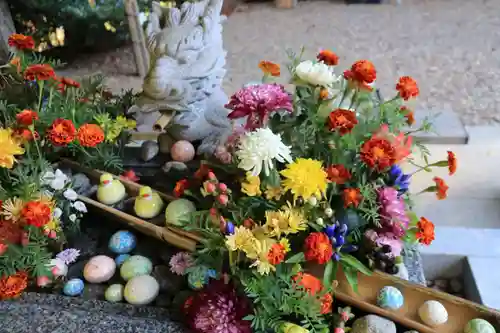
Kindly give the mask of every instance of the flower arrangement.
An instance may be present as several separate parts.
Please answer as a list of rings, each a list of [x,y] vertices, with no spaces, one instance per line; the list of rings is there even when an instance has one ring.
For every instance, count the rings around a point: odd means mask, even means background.
[[[64,157],[75,159],[81,163],[105,169],[121,170],[120,147],[127,128],[135,127],[135,123],[118,114],[117,110],[124,109],[124,99],[130,98],[130,94],[121,99],[113,97],[103,89],[99,80],[90,79],[81,84],[71,79],[57,76],[54,67],[58,64],[31,53],[34,43],[30,36],[15,34],[9,38],[9,43],[15,50],[10,63],[0,67],[1,88],[0,93],[0,292],[0,299],[16,296],[26,287],[29,278],[34,278],[39,286],[46,286],[52,280],[51,269],[47,266],[52,256],[50,245],[64,245],[67,233],[79,232],[79,220],[87,210],[85,204],[78,200],[78,195],[72,188],[71,180],[61,170],[53,168],[53,163]]]
[[[262,84],[248,85],[232,96],[226,107],[232,110],[228,117],[236,120],[234,133],[225,144],[216,150],[217,161],[206,161],[194,175],[177,183],[173,194],[196,201],[199,209],[184,224],[185,230],[198,232],[204,239],[199,250],[182,270],[190,282],[201,278],[201,283],[190,284],[198,289],[210,282],[210,276],[226,281],[230,287],[223,296],[200,291],[197,302],[187,301],[189,324],[195,332],[248,332],[249,328],[241,320],[246,320],[254,332],[327,332],[334,318],[332,292],[336,284],[336,274],[341,268],[352,288],[356,290],[358,273],[371,274],[371,269],[380,269],[392,274],[397,274],[402,250],[406,244],[430,244],[434,239],[434,225],[428,220],[413,213],[409,185],[413,174],[436,167],[448,167],[451,175],[456,172],[457,160],[451,151],[445,160],[431,163],[426,149],[411,137],[414,132],[430,130],[430,124],[427,120],[418,128],[411,128],[414,123],[412,100],[420,94],[417,84],[411,77],[404,76],[396,83],[396,97],[386,101],[380,100],[373,88],[378,72],[369,60],[359,60],[340,75],[335,72],[339,59],[333,51],[325,50],[320,52],[315,60],[301,60],[299,56],[291,55],[290,69],[295,90],[290,94],[276,81],[281,73],[279,65],[266,61],[258,65],[264,73]],[[439,200],[446,198],[448,188],[444,180],[436,177],[433,184],[421,192],[435,192]],[[240,308],[235,298],[244,295],[254,305]],[[413,156],[420,150],[426,165],[418,165]],[[416,169],[409,174],[404,171],[407,167]],[[225,314],[213,316],[218,311]]]

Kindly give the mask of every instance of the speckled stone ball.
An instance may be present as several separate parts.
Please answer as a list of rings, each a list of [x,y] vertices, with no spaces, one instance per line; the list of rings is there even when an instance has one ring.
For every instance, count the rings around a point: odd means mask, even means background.
[[[136,236],[132,232],[124,230],[120,230],[113,234],[110,239],[108,246],[111,251],[118,254],[123,254],[131,252],[135,247],[137,243]]]
[[[447,322],[448,318],[448,313],[445,307],[439,302],[434,300],[430,300],[421,305],[418,311],[419,316],[422,321],[429,326],[433,327],[438,326]]]
[[[75,296],[79,295],[83,292],[84,288],[84,281],[78,278],[73,278],[75,279],[71,279],[65,283],[63,289],[63,293],[68,296]]]
[[[115,258],[115,262],[118,267],[120,267],[125,261],[131,257],[131,255],[129,254],[120,254]]]
[[[120,284],[113,284],[108,287],[105,292],[105,299],[110,302],[119,302],[123,300],[124,288],[124,286]]]
[[[175,143],[174,144],[171,148],[170,151],[171,156],[174,161],[183,162],[188,162],[192,160],[194,158],[195,154],[195,150],[193,145],[189,142],[184,140],[180,140]]]
[[[132,256],[123,263],[120,269],[120,275],[126,282],[134,277],[142,275],[147,275],[151,274],[153,267],[151,260],[143,256],[139,255]]]
[[[157,296],[159,292],[159,285],[155,278],[146,274],[141,276],[137,276],[128,281],[125,287],[124,292],[124,297],[127,302],[131,304],[138,305],[145,305],[151,303]]]
[[[402,307],[404,303],[404,299],[403,295],[400,290],[392,286],[385,286],[378,292],[377,299],[377,304],[381,307],[385,309],[396,310]]]
[[[111,258],[103,255],[99,255],[91,258],[86,264],[83,271],[83,275],[86,280],[91,283],[100,283],[108,281],[114,275],[116,268],[115,261]]]
[[[464,333],[496,333],[496,331],[494,327],[487,321],[483,319],[476,318],[468,322],[466,326],[465,325]]]

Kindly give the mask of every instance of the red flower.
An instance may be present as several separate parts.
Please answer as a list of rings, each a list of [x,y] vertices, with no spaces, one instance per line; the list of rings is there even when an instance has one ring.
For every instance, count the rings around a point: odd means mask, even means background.
[[[419,230],[416,234],[417,239],[418,239],[421,244],[430,245],[435,238],[434,224],[422,216],[417,224],[417,226]]]
[[[415,122],[414,112],[405,106],[401,106],[400,108],[400,112],[405,116],[407,124],[410,126],[412,126]]]
[[[16,115],[16,119],[18,123],[18,124],[26,126],[32,125],[34,121],[39,119],[38,113],[34,111],[27,109],[25,109]]]
[[[351,175],[349,171],[344,166],[340,164],[335,164],[337,165],[330,165],[326,170],[328,176],[328,180],[335,183],[339,185],[343,184],[351,178]]]
[[[408,100],[413,97],[417,97],[419,94],[419,89],[417,84],[415,80],[412,78],[408,76],[404,76],[399,79],[399,81],[396,86],[396,90],[398,90],[399,94],[404,100]]]
[[[376,80],[376,70],[374,64],[367,60],[359,60],[352,65],[351,69],[344,72],[344,77],[349,80],[360,88],[366,90],[370,90],[372,89],[370,85],[372,83]]]
[[[48,64],[34,64],[36,65],[32,65],[28,66],[24,72],[24,77],[26,80],[33,81],[35,80],[42,81],[48,80],[52,78],[55,78],[55,73],[52,67]]]
[[[395,134],[390,132],[388,125],[383,124],[380,129],[373,137],[374,137],[386,140],[391,143],[394,150],[394,157],[397,164],[399,162],[408,156],[411,152],[412,141],[412,137],[410,136],[407,137],[403,132],[399,132],[399,134]]]
[[[124,171],[120,177],[120,178],[134,182],[136,182],[140,180],[140,179],[132,169],[130,169],[125,171]]]
[[[179,181],[176,184],[173,192],[175,197],[179,198],[183,195],[185,191],[189,186],[189,182],[187,179],[183,179]]]
[[[204,164],[201,164],[199,168],[195,173],[194,175],[195,179],[202,181],[208,174],[211,170],[208,165]]]
[[[315,295],[319,292],[320,292],[322,288],[322,284],[320,280],[314,276],[308,273],[299,272],[299,273],[292,278],[295,283],[298,283],[298,287],[299,286],[303,287],[305,291],[309,294],[314,296]]]
[[[442,179],[438,177],[434,177],[433,179],[435,183],[436,189],[436,195],[439,201],[440,200],[446,199],[447,195],[447,191],[449,188],[443,179]]]
[[[77,135],[78,140],[80,144],[84,147],[94,147],[104,141],[104,132],[100,126],[96,124],[83,124],[79,129]]]
[[[0,244],[0,256],[1,256],[6,253],[6,252],[8,249],[8,245],[1,243]]]
[[[350,133],[356,124],[358,123],[355,112],[349,110],[341,109],[336,109],[330,113],[328,121],[328,125],[331,132],[336,130],[341,134],[339,135],[344,135]]]
[[[52,142],[53,145],[58,146],[64,146],[70,143],[74,140],[76,134],[76,130],[71,120],[61,119],[63,118],[57,118],[51,125],[48,129],[47,132],[48,139]]]
[[[23,235],[23,233],[22,228],[18,225],[6,220],[0,220],[0,244],[17,244],[21,243]]]
[[[265,74],[277,77],[281,76],[280,75],[280,67],[278,64],[268,61],[261,61],[258,66],[263,72]]]
[[[362,199],[362,196],[360,192],[360,189],[356,188],[348,188],[343,190],[342,196],[344,204],[345,209],[346,208],[350,206],[358,207],[359,204]]]
[[[321,314],[327,314],[331,312],[332,310],[333,298],[331,294],[327,293],[321,299]]]
[[[331,258],[333,254],[333,250],[331,242],[325,234],[321,232],[312,232],[305,240],[304,245],[304,249],[305,259],[309,261],[315,261],[320,264],[324,264],[328,262]]]
[[[276,243],[271,246],[271,248],[268,253],[267,257],[270,264],[274,265],[278,265],[279,264],[284,260],[285,256],[285,250],[284,246],[278,243]]]
[[[387,140],[381,138],[373,137],[364,143],[361,148],[360,157],[363,162],[371,168],[376,170],[380,172],[385,170],[390,167],[396,163],[395,152],[394,148],[391,143]]]
[[[14,135],[22,141],[26,141],[28,142],[33,140],[33,139],[37,140],[39,139],[39,135],[37,131],[32,132],[32,131],[26,128],[19,128],[14,130]]]
[[[457,160],[455,154],[451,151],[449,151],[447,152],[448,156],[447,162],[448,162],[449,175],[453,175],[456,172],[457,168]]]
[[[37,227],[41,227],[45,225],[50,221],[51,217],[51,210],[49,206],[42,202],[38,201],[31,201],[26,204],[21,213],[21,214],[25,221],[28,225],[32,225]]]
[[[339,60],[339,58],[333,51],[329,50],[321,50],[317,56],[318,61],[321,61],[326,64],[330,66],[334,66],[338,64]]]
[[[28,36],[21,34],[13,34],[9,36],[8,41],[8,45],[12,47],[14,47],[18,50],[30,50],[34,48],[35,47],[35,43],[32,37],[33,36]]]
[[[66,89],[72,87],[76,88],[80,88],[80,83],[70,78],[65,77],[61,77],[57,79],[60,83],[58,84],[58,88],[61,93],[65,92]]]
[[[17,272],[16,274],[7,276],[0,277],[0,300],[15,298],[19,296],[27,287],[28,283],[28,275],[24,272]]]

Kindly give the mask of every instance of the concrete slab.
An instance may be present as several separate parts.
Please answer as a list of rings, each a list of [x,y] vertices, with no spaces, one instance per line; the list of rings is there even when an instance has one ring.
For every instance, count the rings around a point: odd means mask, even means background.
[[[412,127],[413,129],[421,126],[425,119],[429,118],[433,125],[433,132],[427,133],[417,133],[413,136],[422,143],[431,144],[467,144],[469,137],[464,125],[456,113],[450,110],[431,110],[429,111],[417,109],[415,113],[415,123]]]
[[[470,273],[472,279],[475,283],[477,293],[470,295],[475,298],[471,300],[478,302],[495,309],[500,309],[500,270],[497,268],[500,267],[500,258],[494,258],[472,257],[473,256],[467,258],[467,268]]]
[[[500,126],[466,126],[466,130],[469,135],[469,139],[468,144],[474,145],[479,144],[484,144],[488,145],[495,144],[500,144]]]

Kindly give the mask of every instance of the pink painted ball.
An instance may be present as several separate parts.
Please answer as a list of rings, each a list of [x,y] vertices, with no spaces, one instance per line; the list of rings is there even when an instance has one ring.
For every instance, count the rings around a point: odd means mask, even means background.
[[[92,257],[87,263],[84,268],[83,273],[85,280],[91,283],[100,283],[108,281],[114,275],[116,268],[115,262],[112,258],[102,255],[97,255],[99,256]]]
[[[189,142],[184,140],[179,140],[181,141],[178,141],[172,146],[170,151],[172,159],[175,161],[182,162],[186,162],[190,161],[194,158],[195,154],[195,150],[193,145]]]

